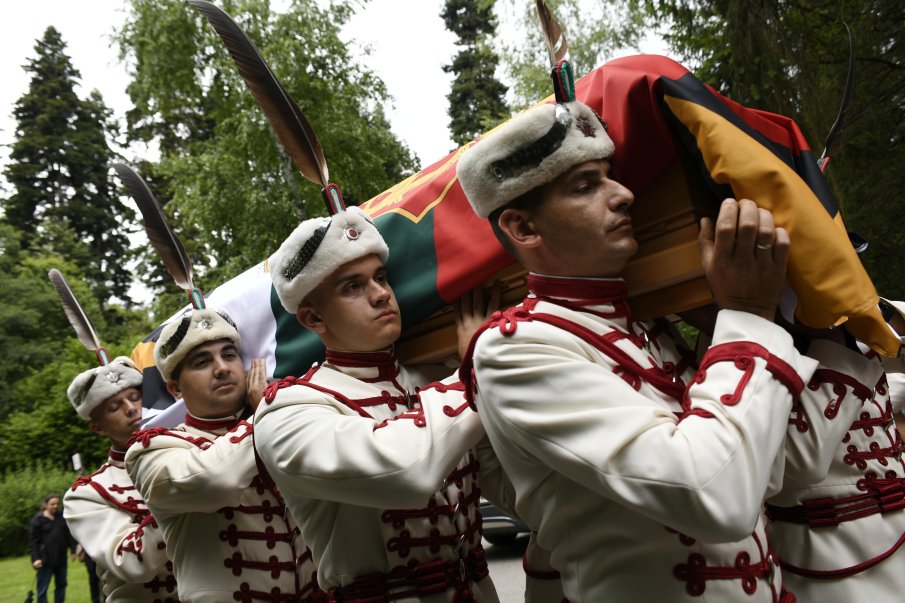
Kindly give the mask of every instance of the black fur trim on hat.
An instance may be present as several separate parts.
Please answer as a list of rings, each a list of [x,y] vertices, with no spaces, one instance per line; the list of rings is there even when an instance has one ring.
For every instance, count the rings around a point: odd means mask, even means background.
[[[311,259],[323,240],[332,222],[332,220],[325,224],[316,228],[309,239],[303,245],[298,252],[288,264],[283,273],[283,277],[289,282],[301,272]]]
[[[501,181],[519,176],[526,172],[539,166],[545,158],[554,153],[562,144],[573,121],[571,113],[567,110],[562,113],[557,111],[555,121],[549,130],[537,140],[517,150],[508,156],[493,162],[490,167],[491,174],[497,181]],[[563,106],[558,105],[557,109]]]
[[[186,335],[191,323],[191,312],[190,312],[182,316],[181,323],[170,339],[163,343],[161,348],[161,357],[165,358],[172,354],[177,348]]]
[[[238,332],[238,327],[231,317],[225,312],[220,310],[215,310],[217,314],[227,322],[231,326]]]
[[[95,381],[97,377],[98,371],[96,368],[94,371],[81,389],[76,397],[74,406],[77,408],[83,403]]]

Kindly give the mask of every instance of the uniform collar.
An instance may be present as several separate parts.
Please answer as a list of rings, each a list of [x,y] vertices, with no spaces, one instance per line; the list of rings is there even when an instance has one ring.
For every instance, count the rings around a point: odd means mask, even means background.
[[[208,419],[196,417],[187,412],[186,413],[185,425],[208,432],[222,434],[233,428],[250,414],[250,409],[244,406],[237,414],[226,417],[213,419]]]
[[[108,464],[121,468],[125,467],[124,466],[124,461],[126,454],[124,451],[120,451],[113,448],[110,448],[108,452]]]
[[[583,309],[610,319],[624,318],[627,322],[631,322],[631,318],[627,295],[627,285],[622,278],[569,277],[542,275],[534,273],[529,273],[527,281],[528,288],[533,295],[543,300],[578,309]]]
[[[373,352],[351,352],[326,349],[326,363],[343,373],[367,381],[389,381],[395,379],[399,372],[399,366],[393,347]]]

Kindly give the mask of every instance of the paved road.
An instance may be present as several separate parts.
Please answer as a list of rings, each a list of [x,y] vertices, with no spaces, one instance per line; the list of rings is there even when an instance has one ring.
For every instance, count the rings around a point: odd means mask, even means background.
[[[493,545],[484,540],[482,544],[485,548],[490,574],[499,596],[500,603],[524,603],[525,576],[522,567],[522,556],[528,541],[527,535],[520,537],[513,545]]]

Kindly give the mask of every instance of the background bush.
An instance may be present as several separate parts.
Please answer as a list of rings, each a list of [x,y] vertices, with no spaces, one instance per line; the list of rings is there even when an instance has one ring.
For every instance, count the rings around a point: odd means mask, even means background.
[[[64,470],[47,463],[36,463],[34,465],[7,472],[0,477],[0,556],[18,556],[27,553],[28,531],[28,523],[31,517],[39,511],[42,500],[48,493],[57,493],[62,497],[77,477],[72,470]]]

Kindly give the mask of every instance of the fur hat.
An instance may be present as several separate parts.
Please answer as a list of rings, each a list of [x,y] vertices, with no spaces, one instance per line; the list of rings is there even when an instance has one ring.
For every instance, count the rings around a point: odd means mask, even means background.
[[[574,102],[538,105],[518,115],[479,140],[463,153],[457,164],[457,176],[469,202],[477,215],[485,219],[495,210],[524,194],[555,179],[577,164],[591,160],[608,158],[614,153],[614,145],[607,133],[604,123],[592,108],[580,102]]]
[[[141,388],[143,381],[143,375],[134,364],[131,359],[125,356],[120,356],[105,365],[84,371],[75,377],[67,390],[67,395],[75,410],[80,417],[86,420],[90,420],[92,411],[109,398],[131,387]]]
[[[209,308],[203,309],[191,309],[164,326],[154,347],[154,361],[165,381],[171,380],[176,369],[188,353],[199,345],[222,339],[229,339],[238,347],[241,341],[235,322],[225,311]]]
[[[338,212],[331,217],[313,218],[302,222],[289,236],[269,259],[271,278],[281,303],[287,312],[294,314],[305,297],[339,267],[349,262],[371,254],[376,255],[385,263],[389,254],[388,247],[368,214],[359,208],[352,206]]]

